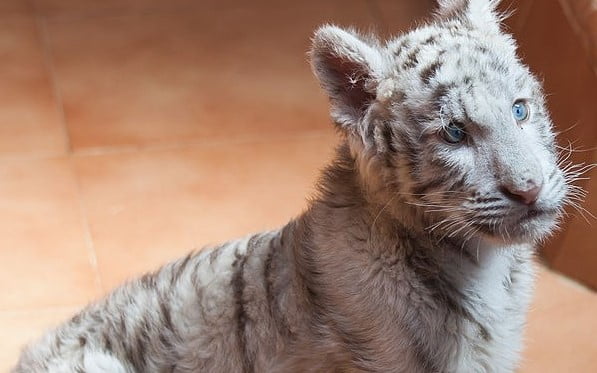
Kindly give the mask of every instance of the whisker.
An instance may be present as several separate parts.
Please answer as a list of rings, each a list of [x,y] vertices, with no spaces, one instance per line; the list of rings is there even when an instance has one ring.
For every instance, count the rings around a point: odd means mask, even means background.
[[[388,201],[380,210],[375,217],[371,225],[370,230],[370,234],[372,234],[373,229],[378,219],[386,208],[392,203],[394,199],[400,195],[398,192],[394,194]]]

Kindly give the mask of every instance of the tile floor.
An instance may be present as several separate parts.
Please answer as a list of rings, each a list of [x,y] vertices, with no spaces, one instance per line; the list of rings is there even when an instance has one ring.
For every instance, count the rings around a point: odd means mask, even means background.
[[[432,0],[308,0],[294,3],[269,0],[246,2],[235,0],[167,1],[147,0],[1,0],[0,9],[0,272],[0,371],[6,371],[15,362],[21,345],[123,280],[154,267],[189,250],[250,232],[278,226],[302,210],[318,170],[329,157],[336,140],[328,120],[326,102],[309,71],[305,55],[313,27],[326,22],[352,25],[386,34],[405,28],[431,8]],[[597,295],[549,271],[542,270],[527,332],[528,345],[521,372],[594,372],[597,361]]]

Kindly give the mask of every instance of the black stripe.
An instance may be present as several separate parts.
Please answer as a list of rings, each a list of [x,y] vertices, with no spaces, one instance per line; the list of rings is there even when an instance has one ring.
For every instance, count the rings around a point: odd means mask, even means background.
[[[271,313],[272,309],[272,305],[275,300],[273,296],[273,288],[274,286],[272,278],[270,277],[272,269],[272,263],[274,255],[274,249],[275,251],[274,243],[275,237],[271,241],[270,239],[269,247],[264,264],[264,268],[263,275],[265,284],[266,300],[269,306]]]
[[[448,190],[453,191],[459,191],[465,185],[466,181],[466,177],[464,176],[462,176],[459,180],[455,182],[451,185],[449,186]],[[453,175],[452,172],[450,176],[453,178],[457,177],[457,175]]]
[[[409,166],[411,170],[418,164],[419,160],[419,154],[416,143],[411,139],[409,135],[405,133],[398,137],[400,143],[404,149],[404,151],[402,155],[406,157]]]
[[[428,45],[433,44],[436,42],[436,35],[432,35],[426,39],[422,44],[424,45]]]
[[[427,123],[435,119],[435,117],[430,113],[426,111],[416,111],[408,109],[405,109],[405,114],[409,121],[410,122],[417,125]],[[425,136],[425,134],[422,135]]]
[[[475,48],[477,51],[483,54],[488,54],[490,50],[486,46],[482,45],[476,45]]]
[[[402,40],[398,46],[394,51],[394,55],[398,57],[403,51],[410,43],[410,40],[406,38]]]
[[[123,315],[120,315],[118,326],[119,326],[119,331],[120,335],[125,336],[127,332],[127,329],[124,317]]]
[[[422,80],[425,84],[429,84],[430,80],[437,75],[438,70],[442,67],[441,61],[437,61],[432,64],[421,71],[420,76]]]
[[[462,316],[464,312],[458,301],[462,296],[458,290],[447,280],[445,275],[435,260],[420,253],[415,250],[411,250],[405,257],[405,261],[407,265],[414,273],[421,284],[436,301],[439,304],[460,316]]]
[[[161,318],[165,327],[169,330],[173,330],[174,327],[172,322],[170,309],[165,299],[160,299],[159,303],[161,315]]]
[[[209,261],[210,265],[213,265],[219,256],[222,250],[222,246],[219,246],[219,247],[212,249],[212,250],[209,255]]]
[[[508,66],[507,66],[500,61],[496,59],[492,59],[489,64],[489,67],[498,72],[505,75],[509,74],[509,70]]]
[[[162,346],[167,352],[169,356],[168,356],[171,360],[172,358],[171,354],[172,355],[174,351],[172,342],[170,340],[166,335],[165,333],[161,332],[160,332],[158,337],[160,342]]]
[[[384,143],[386,150],[385,158],[386,166],[392,167],[393,163],[393,156],[397,154],[397,150],[394,141],[394,134],[391,125],[387,122],[383,122],[382,127],[382,136],[384,140]]]
[[[366,136],[365,134],[366,139],[373,139],[374,137],[374,133],[375,127],[374,122],[370,122],[370,120],[367,124],[366,131],[365,130]]]
[[[424,257],[411,248],[406,254],[405,259],[405,263],[413,272],[418,280],[419,284],[428,291],[429,295],[434,298],[435,302],[443,309],[459,311],[458,302],[452,298],[451,287],[445,282],[441,273],[435,262],[430,258]],[[416,319],[411,322],[406,321],[405,325],[411,337],[413,350],[417,359],[425,370],[431,372],[441,372],[440,364],[434,357],[433,351],[430,351],[430,346],[422,342],[421,331],[410,326],[418,324]]]
[[[113,347],[112,346],[112,342],[110,337],[108,333],[106,332],[105,331],[102,335],[104,350],[108,352],[112,352]]]
[[[478,212],[494,211],[506,209],[509,206],[503,205],[495,205],[493,206],[479,207],[475,207],[475,210]]]
[[[140,283],[143,288],[148,289],[154,289],[156,285],[155,281],[156,281],[154,273],[145,273],[139,280]]]
[[[418,59],[418,55],[420,51],[420,47],[416,47],[406,58],[405,62],[403,63],[402,68],[403,70],[410,69],[416,67],[419,62]]]
[[[253,252],[256,246],[258,236],[254,235],[249,239],[245,255],[238,254],[238,248],[235,254],[235,258],[233,265],[235,272],[232,278],[232,285],[236,302],[236,308],[237,338],[238,344],[241,355],[242,371],[246,373],[254,372],[254,359],[247,344],[246,330],[248,318],[244,296],[244,290],[246,285],[244,275],[245,266],[248,258]]]
[[[420,185],[418,185],[412,189],[412,193],[417,196],[421,196],[427,194],[428,191],[436,188],[443,185],[443,184],[447,181],[439,177],[437,177],[432,180]]]
[[[465,130],[466,132],[466,127],[469,127],[473,121],[472,120],[464,103],[463,97],[464,93],[460,92],[458,99],[459,103],[459,107],[461,107],[463,111],[463,114],[464,118],[463,123],[465,126]],[[477,126],[475,127],[479,128],[483,127]]]
[[[236,257],[233,263],[233,267],[236,269],[232,279],[232,285],[236,302],[236,308],[235,317],[237,325],[237,335],[238,347],[241,354],[242,372],[250,372],[251,368],[248,359],[246,341],[246,320],[247,318],[243,296],[245,284],[243,276],[245,266],[247,258],[246,256],[240,256],[237,251],[235,254]]]
[[[71,319],[69,323],[75,325],[75,326],[79,324],[80,324],[81,320],[81,313],[74,315]]]
[[[502,280],[502,284],[504,288],[507,292],[511,292],[512,290],[513,281],[512,276],[512,272],[511,272]]]
[[[284,232],[280,232],[279,235],[273,238],[269,242],[269,249],[264,264],[264,273],[263,271],[265,285],[266,297],[271,318],[275,323],[279,332],[288,337],[291,333],[290,327],[278,303],[278,290],[276,289],[275,282],[273,277],[277,269],[276,264],[277,255],[284,246]]]
[[[189,254],[184,258],[182,262],[178,262],[174,264],[174,268],[172,270],[171,279],[171,283],[172,285],[177,282],[185,270],[189,262],[193,256],[192,252],[191,254]]]
[[[476,204],[477,203],[487,203],[498,202],[502,200],[501,198],[493,197],[487,197],[485,198],[479,197],[475,199]]]
[[[556,167],[555,166],[552,172],[549,176],[547,180],[550,181],[553,179],[558,171],[558,168]]]
[[[492,337],[487,328],[479,322],[475,320],[474,323],[476,323],[478,328],[479,328],[479,333],[482,338],[485,342],[490,342],[492,339]]]
[[[413,193],[417,195],[424,195],[429,191],[433,189],[437,188],[448,183],[452,179],[458,176],[458,172],[455,170],[450,170],[448,174],[443,176],[437,176],[433,179],[424,183],[413,188]],[[452,188],[447,186],[446,190],[455,190]]]
[[[453,238],[447,237],[442,237],[442,243],[446,244],[446,247],[451,250],[454,254],[465,258],[473,264],[478,265],[477,258],[464,247],[463,247],[460,239]]]
[[[54,341],[55,348],[59,351],[60,350],[63,343],[62,338],[61,340],[60,336],[57,336]]]
[[[150,327],[147,319],[143,318],[141,322],[141,326],[136,330],[134,341],[129,348],[128,354],[129,360],[132,364],[136,372],[142,372],[146,371],[146,362],[145,357],[148,352],[148,347],[150,342],[149,333]]]
[[[431,101],[434,106],[435,106],[436,112],[440,110],[443,103],[444,98],[449,94],[450,90],[454,88],[456,86],[453,84],[439,84],[435,89],[433,93],[432,94]]]
[[[466,297],[450,280],[447,274],[442,271],[439,265],[433,258],[427,257],[425,253],[420,253],[419,250],[411,250],[406,257],[405,261],[409,268],[414,272],[421,284],[425,286],[431,296],[436,300],[438,304],[442,305],[448,310],[456,315],[474,323],[480,325],[476,320],[464,306],[466,302]]]
[[[143,367],[137,370],[142,372],[146,371],[147,364],[146,357],[148,352],[149,352],[151,341],[149,334],[152,328],[147,320],[147,317],[143,317],[143,321],[141,322],[141,326],[137,332],[137,336],[135,346],[136,352],[135,350],[134,356],[136,361],[137,362],[133,365]]]

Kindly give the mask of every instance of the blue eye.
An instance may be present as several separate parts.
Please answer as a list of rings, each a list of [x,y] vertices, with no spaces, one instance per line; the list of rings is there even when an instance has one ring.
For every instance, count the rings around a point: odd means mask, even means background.
[[[445,126],[442,130],[440,134],[443,139],[447,142],[451,144],[456,144],[461,142],[465,139],[466,135],[463,129],[461,124],[457,122],[450,122],[448,126]]]
[[[525,101],[521,100],[517,100],[512,107],[512,111],[514,118],[517,122],[522,122],[528,119],[529,115],[529,109],[528,105]]]

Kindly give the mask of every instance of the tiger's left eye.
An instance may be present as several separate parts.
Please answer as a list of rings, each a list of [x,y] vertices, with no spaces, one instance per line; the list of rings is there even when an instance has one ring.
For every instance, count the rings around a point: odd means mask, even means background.
[[[528,105],[526,101],[522,100],[518,100],[513,104],[512,108],[512,112],[514,119],[518,122],[523,122],[527,120],[529,116],[529,112],[530,110]]]
[[[440,135],[444,140],[450,144],[458,144],[462,142],[466,138],[466,134],[461,123],[453,121],[451,122],[441,130]]]

